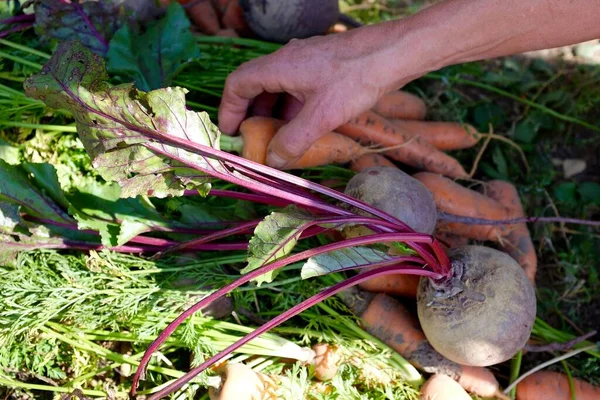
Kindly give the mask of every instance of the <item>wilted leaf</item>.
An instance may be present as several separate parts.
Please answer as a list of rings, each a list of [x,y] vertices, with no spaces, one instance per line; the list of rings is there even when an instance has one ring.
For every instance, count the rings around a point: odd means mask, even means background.
[[[164,17],[146,27],[143,32],[137,32],[131,25],[125,25],[116,32],[110,43],[110,48],[107,54],[107,68],[110,73],[118,75],[123,79],[134,82],[138,89],[147,91],[169,86],[172,78],[176,71],[187,62],[199,56],[199,49],[193,34],[190,29],[191,25],[182,6],[176,2],[171,2]]]
[[[293,206],[289,206],[282,210],[272,213],[266,217],[259,223],[255,229],[254,234],[249,243],[248,252],[249,250],[248,264],[241,272],[245,274],[277,260],[289,254],[295,246],[305,226],[313,219],[310,215],[305,213]],[[271,282],[277,274],[275,270],[257,278],[256,280],[259,285],[264,282]]]
[[[366,247],[350,247],[322,254],[309,258],[302,268],[300,276],[304,279],[320,276],[347,268],[358,267],[366,265],[389,260],[394,258],[381,250]]]
[[[40,73],[27,79],[24,85],[27,94],[46,103],[49,107],[67,109],[76,120],[79,137],[91,159],[94,167],[105,180],[118,182],[122,188],[121,197],[134,197],[140,194],[157,197],[180,196],[187,189],[196,189],[205,196],[210,189],[209,178],[198,169],[203,168],[229,173],[219,162],[165,143],[171,136],[219,149],[219,131],[205,112],[193,112],[186,108],[185,98],[186,90],[178,87],[155,90],[147,93],[138,90],[130,84],[109,87],[103,59],[92,53],[79,42],[62,42]],[[198,167],[190,168],[185,163]]]
[[[118,8],[110,1],[79,1],[68,2],[53,0],[38,0],[35,6],[35,23],[34,28],[37,35],[46,39],[57,39],[62,41],[71,40],[79,40],[87,47],[96,53],[105,55],[109,48],[109,41],[118,27],[119,22],[118,15]]]

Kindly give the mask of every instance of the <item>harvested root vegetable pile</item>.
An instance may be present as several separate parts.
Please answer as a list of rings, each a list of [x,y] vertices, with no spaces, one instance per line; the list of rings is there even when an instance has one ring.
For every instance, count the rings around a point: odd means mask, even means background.
[[[235,137],[220,135],[215,116],[227,73],[246,60],[277,50],[286,39],[270,37],[273,42],[242,38],[260,25],[269,34],[263,20],[247,18],[261,1],[162,2],[165,8],[134,10],[107,2],[40,2],[7,4],[0,34],[0,293],[0,392],[7,398],[78,398],[325,399],[471,399],[598,398],[600,360],[594,321],[583,330],[563,314],[568,327],[552,319],[545,301],[550,250],[556,237],[563,239],[563,264],[573,269],[582,252],[591,258],[599,248],[594,183],[556,192],[563,198],[569,190],[591,201],[584,212],[546,213],[558,204],[530,207],[531,187],[511,180],[504,152],[511,154],[519,172],[529,169],[531,149],[482,121],[458,122],[441,113],[429,97],[409,88],[384,95],[375,106],[321,138],[299,160],[284,171],[265,166],[268,143],[286,121],[275,115],[248,116]],[[597,265],[590,265],[576,295],[585,290],[590,302],[598,301]],[[338,8],[332,7],[313,28],[327,32],[340,16]],[[313,35],[319,32],[295,33],[291,24],[285,35]],[[485,157],[492,147],[495,170]],[[447,82],[430,75],[421,81]]]

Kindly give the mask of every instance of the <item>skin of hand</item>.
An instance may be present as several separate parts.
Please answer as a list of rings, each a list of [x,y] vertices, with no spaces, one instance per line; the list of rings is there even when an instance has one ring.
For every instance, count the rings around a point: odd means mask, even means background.
[[[258,115],[269,115],[280,93],[285,96],[283,118],[289,121],[275,136],[269,146],[267,164],[278,169],[298,158],[322,135],[372,107],[383,94],[399,89],[411,81],[427,73],[449,65],[576,43],[600,37],[600,0],[445,0],[407,18],[363,27],[339,34],[292,41],[274,53],[249,61],[228,76],[219,110],[219,127],[224,134],[235,134],[249,110]]]

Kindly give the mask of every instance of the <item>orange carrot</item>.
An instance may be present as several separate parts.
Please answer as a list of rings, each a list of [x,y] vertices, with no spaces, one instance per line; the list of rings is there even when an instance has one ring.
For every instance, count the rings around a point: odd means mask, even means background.
[[[417,294],[417,288],[421,277],[414,275],[401,274],[395,275],[377,276],[358,284],[359,287],[364,290],[370,292],[381,293],[398,296],[403,296],[415,299]],[[363,268],[361,273],[367,272],[371,268]]]
[[[411,121],[399,119],[395,119],[391,121],[399,128],[409,132],[414,135],[422,138],[439,150],[443,151],[463,149],[471,147],[478,143],[482,136],[472,125],[466,124],[465,125],[453,122],[423,121]]]
[[[240,3],[235,1],[233,2],[229,2],[224,11],[221,21],[225,28],[229,28],[233,29],[238,32],[246,32],[249,28],[249,27],[244,17],[244,13],[242,7],[238,4]]]
[[[349,169],[355,172],[360,172],[365,169],[373,167],[387,166],[390,167],[397,167],[393,163],[386,158],[386,157],[379,154],[374,153],[372,154],[367,154],[357,158],[350,162]]]
[[[440,231],[442,232],[436,231],[435,235],[440,241],[444,245],[448,248],[454,248],[463,246],[468,244],[469,239],[465,237],[454,234],[448,232]]]
[[[572,398],[568,379],[566,375],[561,373],[549,371],[540,371],[530,375],[521,381],[517,386],[517,400],[571,400]],[[573,378],[576,400],[600,400],[600,388],[592,385],[580,379]]]
[[[340,164],[348,162],[359,157],[374,151],[361,146],[361,145],[355,141],[345,136],[335,132],[328,132],[311,145],[308,151],[299,159],[287,166],[288,169],[297,169],[308,168],[316,166],[331,164]]]
[[[537,254],[528,228],[526,223],[505,226],[507,231],[500,243],[503,249],[521,265],[531,282],[535,284],[535,277],[537,269]],[[487,195],[498,202],[507,209],[509,218],[520,218],[525,216],[521,201],[516,187],[510,183],[505,181],[495,180],[490,182],[486,185]]]
[[[375,145],[390,149],[381,152],[390,158],[419,169],[442,174],[454,178],[467,177],[467,173],[456,159],[438,150],[422,138],[412,136],[407,132],[403,132],[387,119],[372,111],[367,111],[335,130],[355,140],[364,145]]]
[[[277,382],[271,377],[267,375],[253,370],[244,364],[238,363],[228,363],[216,369],[222,379],[221,384],[216,390],[213,386],[209,388],[209,396],[211,400],[259,400],[276,399]]]
[[[285,169],[299,169],[325,165],[345,163],[374,151],[363,147],[355,141],[336,132],[328,132],[311,145],[303,156],[288,165]],[[240,131],[243,144],[242,157],[249,159],[265,165],[268,145],[274,134],[287,122],[269,117],[254,116],[243,121],[240,127]]]
[[[387,118],[414,120],[420,120],[424,119],[427,111],[426,104],[422,99],[415,95],[405,91],[400,90],[387,93],[380,98],[372,108],[373,111]]]
[[[269,143],[275,134],[285,123],[285,121],[272,118],[255,116],[247,119],[242,122],[239,128],[243,143],[242,157],[261,164],[266,164],[267,149]]]
[[[471,400],[471,398],[467,392],[462,388],[458,382],[447,376],[442,374],[435,374],[429,378],[421,388],[419,400]]]
[[[327,381],[332,379],[336,374],[339,368],[339,365],[341,361],[341,357],[336,348],[336,347],[327,343],[318,343],[313,346],[312,349],[315,353],[315,357],[313,361],[315,377],[321,381]]]
[[[239,37],[239,35],[236,30],[229,28],[225,28],[227,29],[221,29],[215,33],[215,36],[226,37]]]
[[[487,184],[488,191],[487,195],[467,188],[449,179],[439,175],[425,172],[420,172],[412,176],[426,185],[432,193],[438,210],[450,214],[461,216],[494,220],[502,220],[523,217],[524,213],[518,193],[513,185],[507,182],[499,181],[493,181]],[[451,234],[471,239],[484,241],[489,240],[497,243],[521,265],[531,282],[534,283],[537,266],[537,255],[526,223],[511,225],[472,225],[454,222],[440,221],[437,225],[436,236]]]
[[[397,300],[385,294],[376,294],[365,292],[355,286],[341,293],[344,302],[360,319],[365,330],[384,342],[400,354],[415,367],[423,371],[434,374],[439,373],[447,375],[461,384],[465,389],[482,397],[493,397],[499,393],[499,385],[493,374],[487,369],[480,367],[466,367],[446,359],[431,346],[420,327],[417,318]]]
[[[433,194],[436,205],[439,211],[460,216],[488,219],[508,219],[508,211],[495,200],[478,192],[469,189],[441,175],[427,172],[419,172],[412,176],[423,183]],[[447,232],[476,240],[486,241],[484,240],[496,241],[505,236],[507,230],[505,225],[494,226],[490,225],[471,225],[460,223],[440,221],[437,226],[438,232]]]

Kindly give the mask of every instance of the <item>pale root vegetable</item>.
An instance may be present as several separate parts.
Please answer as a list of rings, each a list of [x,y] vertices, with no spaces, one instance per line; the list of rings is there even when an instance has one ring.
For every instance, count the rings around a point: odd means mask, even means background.
[[[228,363],[216,369],[222,380],[219,388],[209,387],[209,396],[211,400],[276,400],[277,383],[274,379],[267,375],[254,371],[246,365],[239,363]]]
[[[437,213],[433,197],[426,187],[396,167],[383,166],[366,168],[352,177],[346,185],[345,194],[371,205],[401,220],[417,232],[432,233],[436,225],[437,219]],[[359,283],[359,287],[367,291],[380,292],[415,298],[419,279],[416,275],[399,274],[395,275],[377,276]],[[374,233],[364,226],[349,226],[341,230],[345,238],[357,237]],[[361,272],[368,272],[371,268],[364,268]]]
[[[568,378],[565,374],[551,371],[539,371],[528,376],[517,385],[517,389],[516,396],[517,400],[572,400],[572,395]],[[575,400],[600,400],[600,387],[594,386],[589,383],[577,378],[573,378]]]
[[[429,378],[421,388],[419,400],[471,400],[471,398],[467,392],[462,388],[458,382],[447,376],[442,374],[435,374]]]
[[[398,128],[390,120],[370,110],[334,129],[366,146],[376,146],[388,150],[381,152],[385,156],[420,170],[438,173],[453,178],[463,178],[469,176],[457,159],[439,150],[423,139]]]
[[[397,300],[392,297],[382,293],[372,293],[366,292],[356,287],[352,287],[344,291],[341,296],[344,302],[360,320],[364,329],[385,343],[400,354],[416,368],[427,373],[447,375],[458,382],[465,390],[483,397],[495,397],[499,392],[499,383],[491,372],[487,368],[464,366],[447,359],[434,349],[428,341],[420,327],[418,319],[410,313],[410,311]]]
[[[506,253],[483,246],[471,245],[449,250],[448,255],[452,263],[453,277],[441,283],[426,279],[421,279],[417,297],[417,309],[420,322],[427,339],[436,350],[447,358],[462,365],[477,366],[487,366],[503,362],[514,356],[526,343],[530,336],[536,314],[536,300],[533,286],[518,263]]]
[[[457,216],[491,220],[503,220],[524,217],[524,211],[516,188],[508,182],[497,180],[485,184],[485,194],[465,187],[441,175],[427,172],[419,172],[412,176],[421,182],[430,190],[433,195],[438,211]],[[537,255],[526,223],[513,224],[491,225],[473,224],[440,220],[436,228],[436,236],[453,235],[483,241],[491,241],[495,242],[521,265],[530,281],[534,284],[537,267]]]
[[[425,185],[396,167],[374,167],[365,169],[353,176],[346,185],[345,194],[357,199],[389,214],[400,220],[418,232],[431,234],[434,230],[437,222],[437,212],[433,196]]]
[[[510,225],[504,227],[507,231],[500,241],[500,246],[519,263],[532,283],[535,283],[535,279],[537,268],[537,254],[527,224],[523,222],[518,224]],[[508,182],[499,180],[495,180],[487,183],[486,188],[486,194],[507,209],[509,218],[518,218],[525,217],[525,215],[518,191],[515,186]]]
[[[427,108],[425,102],[419,97],[411,93],[400,90],[387,93],[381,97],[371,109],[373,111],[387,118],[407,120],[422,120],[426,117]]]
[[[454,122],[432,121],[412,121],[404,119],[393,119],[393,124],[402,130],[410,133],[411,135],[420,137],[432,145],[439,150],[446,151],[464,149],[472,147],[478,143],[483,136],[471,124],[462,124]]]
[[[284,169],[299,169],[334,164],[343,164],[367,154],[377,151],[365,148],[353,140],[335,132],[328,132],[317,140],[299,159],[289,163]],[[266,160],[269,143],[278,130],[284,125],[286,121],[264,116],[252,116],[243,121],[239,129],[241,135],[234,138],[230,137],[224,138],[230,145],[230,150],[236,151],[245,158],[261,164],[266,164]]]
[[[318,343],[311,348],[315,352],[315,356],[312,362],[314,369],[315,377],[321,381],[327,381],[332,379],[336,375],[341,361],[341,357],[336,348],[336,347],[326,343]]]
[[[262,39],[280,43],[285,43],[294,38],[299,39],[325,34],[338,20],[340,13],[338,0],[241,0],[240,4],[244,11],[244,16],[251,30]]]

